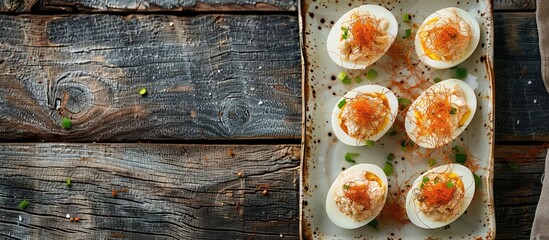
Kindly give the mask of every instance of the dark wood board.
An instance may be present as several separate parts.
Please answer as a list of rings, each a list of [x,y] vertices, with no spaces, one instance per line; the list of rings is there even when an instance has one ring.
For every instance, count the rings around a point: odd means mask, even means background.
[[[547,121],[549,117],[549,95],[544,87],[541,75],[540,55],[538,41],[538,35],[535,18],[535,13],[531,12],[523,13],[495,13],[495,32],[494,62],[495,78],[496,140],[501,141],[509,140],[514,141],[528,140],[549,141],[549,125]]]
[[[212,146],[164,144],[39,144],[0,144],[0,238],[31,239],[246,239],[280,239],[280,234],[287,239],[297,239],[299,226],[299,178],[300,148],[296,145],[264,145],[260,146],[240,145],[236,146],[222,145]],[[18,208],[20,202],[25,199],[31,202],[24,211]],[[65,214],[80,218],[80,222],[70,222]],[[66,186],[66,178],[71,178],[71,187]],[[112,192],[117,190],[116,197]]]
[[[496,235],[497,239],[529,239],[533,220],[540,195],[542,186],[541,180],[544,170],[545,159],[548,146],[531,145],[529,146],[520,146],[498,145],[495,152],[494,183],[494,196],[496,212]]]
[[[112,11],[116,12],[125,11],[131,12],[154,11],[243,11],[297,11],[298,0],[229,0],[189,0],[185,1],[167,0],[138,1],[132,0],[109,0],[105,1],[95,0],[0,0],[0,12],[30,12],[34,6],[40,11],[49,11],[53,10],[70,12],[79,11]],[[530,11],[535,10],[535,0],[493,0],[494,11],[503,10]]]
[[[247,145],[233,146],[223,145],[215,146],[160,144],[68,144],[64,143],[0,144],[0,215],[4,216],[0,224],[1,234],[19,239],[28,236],[58,238],[112,238],[119,236],[126,238],[150,237],[214,239],[224,235],[233,239],[255,236],[253,239],[278,238],[280,233],[287,237],[298,238],[299,147],[292,145],[251,146]],[[518,146],[498,145],[495,152],[494,191],[498,239],[528,239],[530,230],[541,188],[541,179],[546,151],[545,146]],[[19,203],[24,197],[30,201],[29,207],[23,211],[17,208]],[[64,218],[67,212],[82,219],[79,223],[70,222]],[[69,176],[72,180],[72,187],[67,187],[65,181]],[[116,197],[112,196],[112,189],[119,190]],[[267,195],[261,194],[265,187],[269,189]],[[240,170],[244,174],[242,178],[237,175]]]
[[[493,0],[493,7],[495,11],[503,10],[522,11],[532,11],[536,9],[536,0]]]
[[[301,69],[297,17],[278,15],[259,16],[253,15],[208,15],[192,17],[183,17],[156,15],[133,15],[127,16],[103,15],[43,16],[34,15],[14,16],[0,15],[0,107],[0,141],[107,141],[111,142],[149,140],[240,139],[299,139],[301,132]],[[61,127],[62,117],[72,118],[72,128],[67,130]],[[143,97],[137,92],[144,87],[149,93]]]

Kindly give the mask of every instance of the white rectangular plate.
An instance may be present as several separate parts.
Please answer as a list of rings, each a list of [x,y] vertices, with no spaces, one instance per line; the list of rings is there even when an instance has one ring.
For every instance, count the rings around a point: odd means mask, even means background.
[[[494,110],[493,99],[493,18],[491,1],[480,0],[466,1],[436,0],[393,0],[373,1],[335,0],[301,0],[300,7],[301,40],[304,60],[303,77],[304,115],[305,119],[301,191],[301,237],[308,239],[446,239],[493,239],[495,235],[495,223],[492,188],[494,133],[493,114]],[[332,25],[348,10],[364,4],[374,4],[384,6],[394,14],[399,24],[399,32],[395,43],[407,46],[403,36],[406,29],[412,29],[412,35],[426,17],[437,10],[447,7],[456,7],[466,10],[478,20],[481,30],[480,42],[472,56],[459,66],[468,69],[469,75],[465,81],[472,86],[477,96],[478,106],[472,122],[463,133],[450,144],[437,150],[429,157],[440,158],[449,154],[453,145],[464,145],[468,153],[468,165],[482,180],[476,189],[473,201],[464,215],[446,227],[432,230],[421,229],[410,223],[399,223],[392,217],[386,217],[391,209],[384,208],[381,214],[385,217],[378,217],[378,227],[365,226],[354,230],[348,230],[337,227],[328,219],[325,209],[326,193],[340,171],[354,165],[344,160],[345,153],[358,153],[357,163],[371,163],[383,167],[390,152],[395,156],[393,163],[395,173],[389,177],[389,197],[386,202],[402,204],[411,184],[419,175],[430,168],[426,157],[419,157],[417,153],[420,149],[408,146],[405,152],[400,143],[406,134],[401,128],[395,127],[396,135],[386,134],[372,147],[352,147],[343,144],[334,136],[330,122],[331,112],[340,97],[353,88],[364,84],[377,84],[388,87],[397,92],[403,86],[413,85],[413,79],[403,63],[384,56],[374,65],[362,71],[344,69],[333,62],[328,55],[325,44]],[[419,92],[433,83],[435,76],[443,79],[450,78],[455,70],[433,70],[420,63],[413,66],[428,83],[414,89]],[[342,71],[362,78],[365,82],[344,85],[336,77]],[[379,73],[375,80],[369,83],[365,79],[365,74],[371,67]],[[413,16],[411,23],[403,23],[402,13],[409,13]],[[419,61],[414,51],[409,55],[411,61]],[[402,125],[402,115],[394,126]],[[401,97],[413,98],[403,93]]]

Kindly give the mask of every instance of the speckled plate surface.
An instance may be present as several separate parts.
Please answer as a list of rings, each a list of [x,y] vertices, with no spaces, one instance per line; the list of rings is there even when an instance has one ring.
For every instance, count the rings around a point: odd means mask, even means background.
[[[301,237],[307,239],[493,239],[495,235],[495,220],[492,189],[493,173],[494,123],[493,89],[494,85],[493,68],[493,18],[491,1],[409,0],[356,1],[352,0],[302,0],[300,4],[300,19],[304,64],[303,75],[304,115],[305,119],[301,191]],[[434,70],[421,63],[408,39],[403,39],[405,29],[412,29],[413,35],[425,18],[435,11],[447,7],[456,7],[466,10],[478,20],[481,30],[480,42],[472,56],[458,66],[467,69],[469,74],[465,81],[474,89],[478,104],[474,118],[466,130],[450,144],[430,152],[415,146],[405,144],[406,136],[403,125],[405,112],[399,112],[394,127],[371,147],[352,147],[339,142],[333,133],[331,125],[331,112],[340,97],[353,88],[367,84],[378,84],[392,89],[398,97],[413,99],[432,84],[435,78],[447,79],[455,75],[455,70]],[[451,161],[451,148],[457,145],[464,147],[468,155],[466,164],[481,180],[477,187],[471,204],[463,216],[446,227],[430,230],[419,228],[403,218],[406,214],[399,206],[404,206],[405,196],[414,180],[429,168],[428,158],[437,158],[437,166]],[[364,4],[374,4],[384,6],[394,14],[399,24],[399,33],[394,46],[402,47],[396,55],[383,57],[375,64],[364,70],[347,70],[334,63],[328,55],[325,43],[332,25],[348,10]],[[326,195],[330,186],[340,172],[354,164],[344,161],[345,153],[359,153],[355,159],[357,163],[371,163],[383,167],[390,152],[396,157],[391,161],[395,172],[389,176],[389,195],[386,206],[377,218],[378,227],[366,226],[352,230],[339,228],[329,220],[325,208]],[[345,85],[336,78],[342,70],[353,77],[360,76],[364,82]],[[379,73],[373,81],[365,80],[366,71],[373,68]],[[412,23],[403,23],[402,13],[411,13]],[[393,56],[405,54],[408,62]]]

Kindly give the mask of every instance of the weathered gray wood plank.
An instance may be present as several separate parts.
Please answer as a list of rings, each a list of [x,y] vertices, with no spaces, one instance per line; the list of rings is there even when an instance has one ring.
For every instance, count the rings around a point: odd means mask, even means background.
[[[545,89],[541,77],[538,38],[535,17],[535,13],[495,13],[495,38],[494,57],[496,100],[495,104],[496,114],[496,140],[549,140],[549,125],[547,121],[549,117],[549,95]]]
[[[171,0],[164,1],[160,0],[147,1],[139,0],[110,0],[106,1],[92,0],[42,0],[42,5],[45,10],[52,9],[71,11],[75,9],[87,11],[179,11],[183,10],[200,11],[227,11],[250,10],[258,11],[269,10],[296,11],[299,0],[285,0],[281,1],[271,0],[204,0],[179,1]],[[518,11],[531,10],[535,10],[535,0],[493,0],[494,10],[513,10]]]
[[[536,8],[536,0],[493,0],[493,7],[495,11],[502,10],[509,10],[520,11],[535,10]]]
[[[241,139],[266,138],[299,139],[301,132],[301,76],[299,42],[297,18],[292,16],[214,15],[187,17],[141,15],[10,16],[0,15],[0,126],[0,140],[95,141],[179,140],[202,139]],[[61,128],[62,117],[72,118],[72,129]],[[149,93],[142,98],[137,91],[145,87]]]
[[[109,0],[105,1],[101,0],[42,0],[42,5],[44,10],[52,10],[50,9],[71,11],[75,9],[82,11],[240,11],[244,10],[259,11],[297,11],[297,0],[188,0],[184,1],[172,0]]]
[[[498,239],[529,239],[531,228],[542,187],[541,178],[543,173],[546,153],[548,146],[512,146],[500,145],[496,146],[495,157],[494,180],[494,196],[496,212],[496,235]]]
[[[284,237],[292,239],[298,239],[299,217],[299,146],[294,145],[288,146],[280,145],[258,146],[241,145],[237,146],[220,145],[216,146],[161,144],[30,144],[0,144],[0,238],[31,239],[250,239],[268,239]],[[25,198],[31,203],[25,210],[18,209],[18,205]],[[80,218],[80,222],[71,222],[64,217],[67,213]],[[66,178],[72,178],[72,187],[66,187]],[[112,193],[113,189],[117,191],[116,197]]]

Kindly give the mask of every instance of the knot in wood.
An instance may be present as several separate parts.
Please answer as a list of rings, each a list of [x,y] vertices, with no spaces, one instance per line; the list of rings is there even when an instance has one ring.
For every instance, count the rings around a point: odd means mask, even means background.
[[[245,103],[241,101],[231,101],[224,104],[223,105],[222,113],[221,118],[222,123],[228,130],[228,132],[233,133],[238,132],[242,132],[245,125],[249,122],[250,118],[250,113],[249,106]]]

